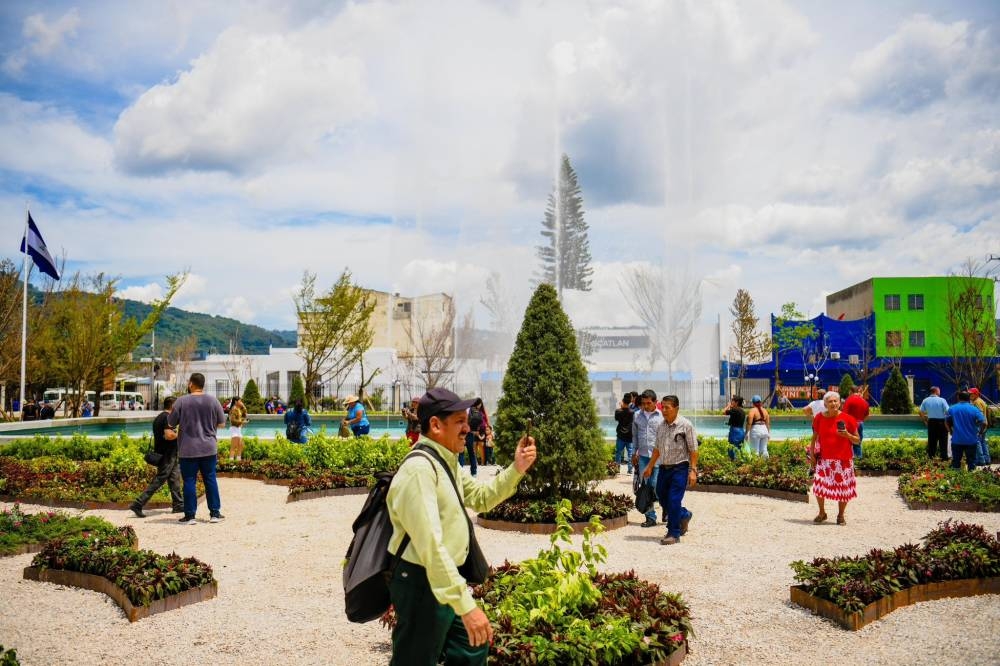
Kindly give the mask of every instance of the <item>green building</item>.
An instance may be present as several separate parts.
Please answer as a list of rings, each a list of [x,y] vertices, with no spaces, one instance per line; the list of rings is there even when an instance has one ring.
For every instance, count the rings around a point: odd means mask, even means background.
[[[826,303],[827,317],[838,320],[857,320],[874,313],[875,330],[873,338],[875,356],[891,358],[949,358],[955,356],[993,356],[997,355],[996,336],[997,331],[993,281],[988,278],[948,277],[898,277],[872,278],[827,296]]]

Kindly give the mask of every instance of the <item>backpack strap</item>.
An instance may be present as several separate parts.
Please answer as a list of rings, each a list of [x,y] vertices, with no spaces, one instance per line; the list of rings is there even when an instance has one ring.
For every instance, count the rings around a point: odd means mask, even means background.
[[[400,466],[409,459],[419,457],[429,460],[434,472],[436,482],[438,477],[438,473],[433,460],[426,452],[437,453],[428,447],[422,446],[413,449],[405,456]],[[400,545],[394,555],[392,564],[390,570],[390,574],[394,569],[411,540],[410,535],[404,532],[403,538]]]

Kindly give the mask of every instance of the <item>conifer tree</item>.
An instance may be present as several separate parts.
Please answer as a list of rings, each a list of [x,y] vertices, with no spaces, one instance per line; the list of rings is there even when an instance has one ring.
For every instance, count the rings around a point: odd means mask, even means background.
[[[587,373],[579,353],[573,327],[560,304],[554,286],[542,283],[537,288],[527,308],[503,382],[503,394],[499,401],[496,419],[496,451],[501,464],[512,460],[517,442],[524,434],[527,419],[533,419],[532,435],[536,439],[538,454],[536,462],[522,483],[521,495],[543,497],[578,497],[587,491],[589,484],[606,476],[604,442]]]
[[[264,413],[264,402],[254,379],[250,378],[245,386],[242,398],[248,413]]]
[[[296,374],[293,379],[290,391],[289,399],[288,403],[289,407],[293,406],[299,401],[301,401],[304,407],[306,405],[304,384],[300,374]]]
[[[846,400],[851,394],[855,385],[851,376],[849,373],[845,373],[842,378],[839,385],[838,392],[840,393],[842,400]]]
[[[568,156],[563,153],[557,185],[549,196],[541,231],[544,241],[536,250],[541,263],[540,282],[556,285],[560,301],[563,289],[590,290],[592,272],[588,233],[589,228],[584,218],[583,200],[576,174],[571,165]]]
[[[913,404],[910,397],[908,385],[898,367],[893,367],[890,375],[883,389],[880,408],[883,414],[910,414],[913,410]]]

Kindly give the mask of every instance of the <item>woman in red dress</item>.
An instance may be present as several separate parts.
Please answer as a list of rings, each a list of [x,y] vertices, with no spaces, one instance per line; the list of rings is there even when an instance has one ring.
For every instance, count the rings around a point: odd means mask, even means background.
[[[814,470],[813,491],[818,503],[819,513],[814,519],[814,523],[823,523],[827,518],[824,501],[828,499],[838,502],[837,524],[846,525],[844,512],[848,501],[857,497],[852,444],[860,443],[857,421],[849,415],[840,411],[841,400],[838,392],[830,391],[823,396],[824,411],[814,416],[812,444],[807,451],[811,466]]]

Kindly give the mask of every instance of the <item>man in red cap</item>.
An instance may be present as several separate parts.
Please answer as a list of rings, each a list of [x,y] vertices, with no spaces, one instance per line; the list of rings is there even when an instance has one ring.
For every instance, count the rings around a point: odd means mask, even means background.
[[[977,453],[976,465],[987,465],[991,464],[991,458],[987,442],[986,429],[981,433]],[[979,389],[975,387],[969,389],[971,403],[981,411],[988,425],[990,420],[990,416],[988,406],[981,396]]]
[[[466,580],[458,569],[467,560],[474,535],[465,507],[482,512],[492,508],[514,493],[518,483],[536,459],[535,440],[527,435],[519,440],[513,463],[488,482],[480,482],[465,474],[458,463],[458,453],[464,451],[469,430],[467,410],[476,400],[463,400],[445,388],[432,388],[416,402],[421,435],[414,447],[430,454],[415,456],[400,466],[388,491],[387,504],[394,531],[387,550],[395,555],[407,536],[410,540],[395,568],[389,588],[397,622],[393,631],[391,665],[436,665],[443,656],[445,663],[485,664],[493,634],[489,619],[473,598]]]

